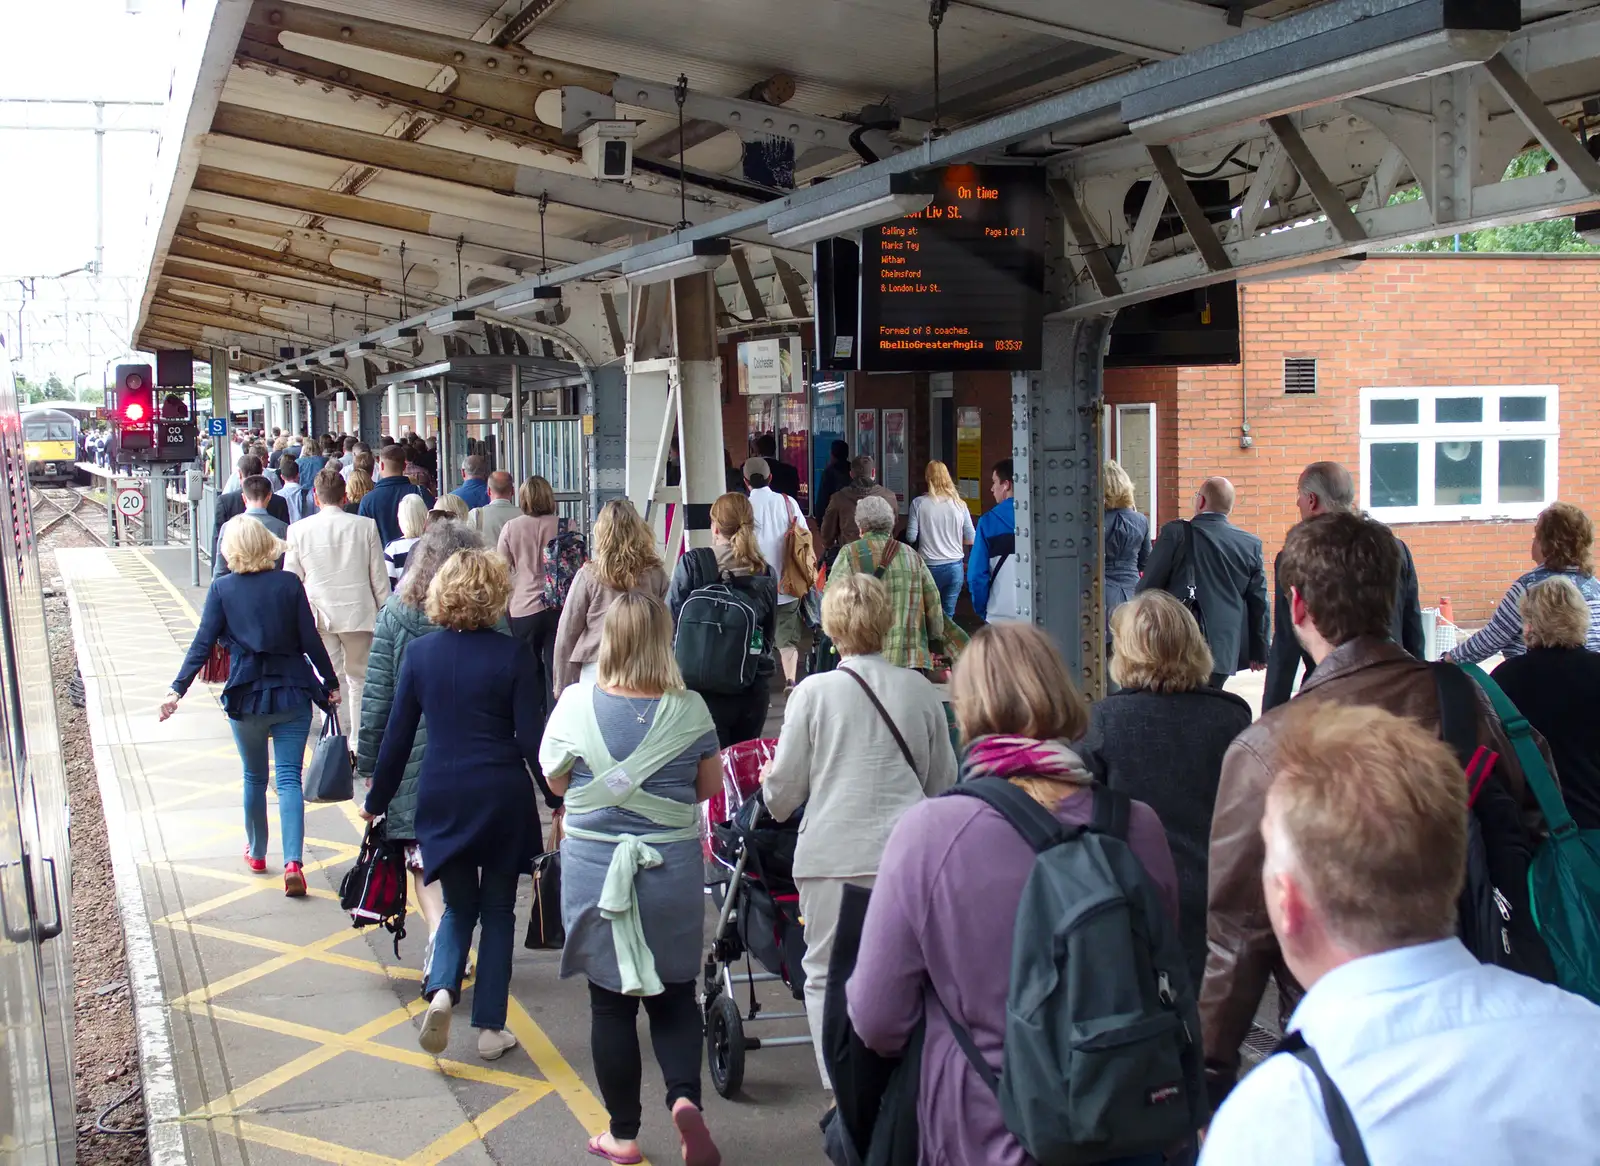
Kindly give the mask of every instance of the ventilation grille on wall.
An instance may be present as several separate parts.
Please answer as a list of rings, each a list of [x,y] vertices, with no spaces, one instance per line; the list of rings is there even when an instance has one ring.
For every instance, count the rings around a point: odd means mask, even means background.
[[[1317,362],[1315,358],[1285,358],[1283,373],[1283,390],[1285,394],[1315,394],[1317,390]]]

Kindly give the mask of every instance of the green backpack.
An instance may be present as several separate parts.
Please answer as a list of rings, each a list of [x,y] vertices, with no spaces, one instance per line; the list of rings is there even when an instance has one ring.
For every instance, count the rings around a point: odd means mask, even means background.
[[[1600,1004],[1600,830],[1580,830],[1572,818],[1536,744],[1530,724],[1500,687],[1476,665],[1461,665],[1490,698],[1551,833],[1534,856],[1529,866],[1529,891],[1535,924],[1551,955],[1561,987]]]

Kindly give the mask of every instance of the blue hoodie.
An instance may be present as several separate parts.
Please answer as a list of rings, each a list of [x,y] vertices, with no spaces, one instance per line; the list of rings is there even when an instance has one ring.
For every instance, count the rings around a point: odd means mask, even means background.
[[[985,513],[976,524],[974,541],[970,554],[967,572],[967,583],[974,608],[979,617],[987,620],[994,571],[998,570],[1015,551],[1015,502],[1008,498]],[[1008,596],[1003,614],[1008,618],[1013,615],[1012,602]]]

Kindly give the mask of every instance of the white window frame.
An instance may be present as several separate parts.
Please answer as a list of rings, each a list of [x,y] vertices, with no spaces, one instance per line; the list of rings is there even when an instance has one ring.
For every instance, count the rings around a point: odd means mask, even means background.
[[[1122,451],[1124,424],[1129,415],[1148,409],[1148,437],[1149,459],[1147,493],[1149,501],[1148,525],[1151,532],[1159,531],[1157,515],[1158,443],[1157,405],[1154,401],[1125,403],[1116,405],[1117,421],[1116,445],[1118,462],[1122,465]]]
[[[1410,523],[1533,518],[1558,496],[1559,442],[1559,388],[1554,385],[1459,386],[1365,387],[1360,390],[1360,504],[1377,518],[1390,523]],[[1543,439],[1546,443],[1544,500],[1534,502],[1506,502],[1495,499],[1472,505],[1434,503],[1436,446],[1441,442],[1464,441],[1483,442],[1482,481],[1485,498],[1499,491],[1499,440]],[[1411,442],[1418,444],[1418,505],[1409,507],[1371,507],[1371,449],[1372,445]],[[1433,420],[1437,400],[1454,397],[1482,397],[1484,421],[1476,423],[1440,423]],[[1375,425],[1370,422],[1372,401],[1418,399],[1418,423],[1413,425]],[[1540,396],[1547,400],[1545,421],[1502,423],[1499,419],[1500,398]]]

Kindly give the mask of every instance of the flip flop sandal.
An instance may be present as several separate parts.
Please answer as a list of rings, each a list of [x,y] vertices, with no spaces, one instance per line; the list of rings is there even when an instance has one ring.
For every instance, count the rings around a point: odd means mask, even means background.
[[[636,1154],[630,1157],[624,1157],[604,1149],[600,1143],[602,1135],[597,1135],[589,1140],[587,1147],[589,1154],[602,1158],[618,1166],[637,1166],[644,1161],[642,1155]]]
[[[720,1166],[722,1158],[710,1135],[701,1110],[692,1106],[684,1106],[673,1111],[672,1120],[682,1139],[685,1166]]]

